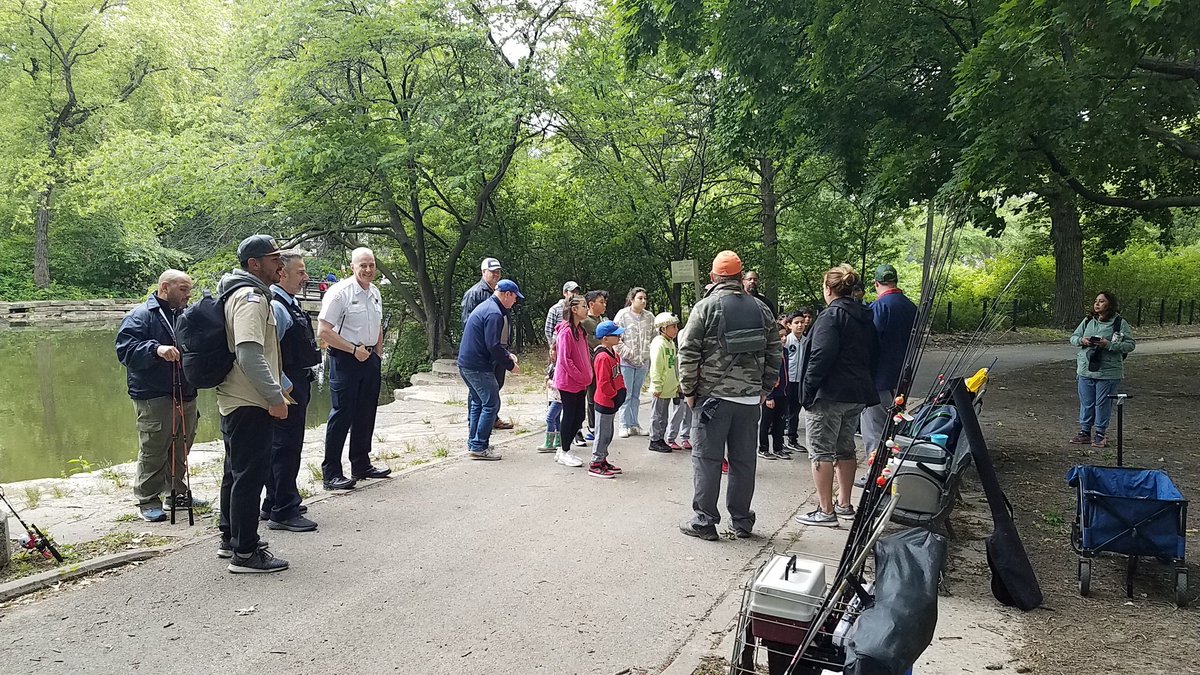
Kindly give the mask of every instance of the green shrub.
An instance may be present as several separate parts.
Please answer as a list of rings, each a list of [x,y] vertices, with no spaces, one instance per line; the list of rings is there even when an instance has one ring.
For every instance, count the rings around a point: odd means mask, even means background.
[[[414,373],[429,371],[430,364],[428,344],[423,325],[414,321],[406,321],[401,323],[395,339],[388,352],[385,375],[388,380],[407,385],[411,377]]]

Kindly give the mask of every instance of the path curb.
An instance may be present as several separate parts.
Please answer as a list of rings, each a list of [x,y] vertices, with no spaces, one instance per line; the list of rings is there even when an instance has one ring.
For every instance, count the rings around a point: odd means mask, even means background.
[[[125,551],[98,557],[67,567],[51,570],[5,583],[0,585],[0,602],[4,602],[20,596],[58,583],[155,557],[174,548],[170,546],[162,546]]]

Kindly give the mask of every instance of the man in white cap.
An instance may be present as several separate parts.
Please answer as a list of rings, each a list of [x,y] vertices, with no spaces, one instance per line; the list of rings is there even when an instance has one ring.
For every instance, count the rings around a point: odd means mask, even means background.
[[[465,292],[461,301],[461,321],[464,327],[472,311],[479,305],[492,296],[501,277],[502,271],[501,263],[496,258],[488,257],[481,261],[481,280]]]
[[[549,309],[544,325],[544,333],[547,345],[554,344],[554,332],[555,328],[564,318],[564,313],[566,305],[570,298],[576,295],[582,295],[582,291],[578,283],[571,281],[566,281],[562,288],[562,298]]]

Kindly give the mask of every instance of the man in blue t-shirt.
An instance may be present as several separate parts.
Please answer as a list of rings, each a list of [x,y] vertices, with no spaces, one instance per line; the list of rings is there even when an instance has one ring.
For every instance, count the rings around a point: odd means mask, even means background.
[[[916,305],[897,287],[898,277],[895,267],[885,263],[876,269],[874,279],[876,299],[870,306],[879,342],[878,366],[875,375],[875,383],[879,394],[880,404],[865,409],[861,415],[861,429],[865,447],[868,454],[879,446],[889,410],[893,404],[917,311]]]

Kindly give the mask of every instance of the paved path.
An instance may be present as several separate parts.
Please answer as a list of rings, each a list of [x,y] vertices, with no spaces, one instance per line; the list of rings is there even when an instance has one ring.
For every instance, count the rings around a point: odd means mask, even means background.
[[[313,516],[323,524],[316,534],[268,533],[274,551],[292,562],[292,569],[276,576],[228,575],[210,539],[93,584],[61,592],[35,604],[0,609],[0,672],[124,673],[128,672],[399,673],[584,673],[659,672],[682,654],[692,659],[728,621],[736,590],[765,551],[790,545],[797,531],[788,521],[812,492],[805,461],[761,462],[755,502],[760,538],[709,543],[681,536],[674,526],[690,512],[690,460],[685,454],[657,455],[644,451],[645,438],[617,439],[613,460],[627,471],[617,480],[602,480],[553,464],[552,455],[535,454],[531,436],[507,444],[505,461],[492,463],[452,460],[314,504]],[[1008,347],[996,350],[999,373],[1053,358],[1072,359],[1069,348]],[[1139,345],[1139,352],[1200,351],[1200,338]],[[932,352],[925,363],[934,370],[942,359]],[[672,672],[691,672],[682,658]]]

